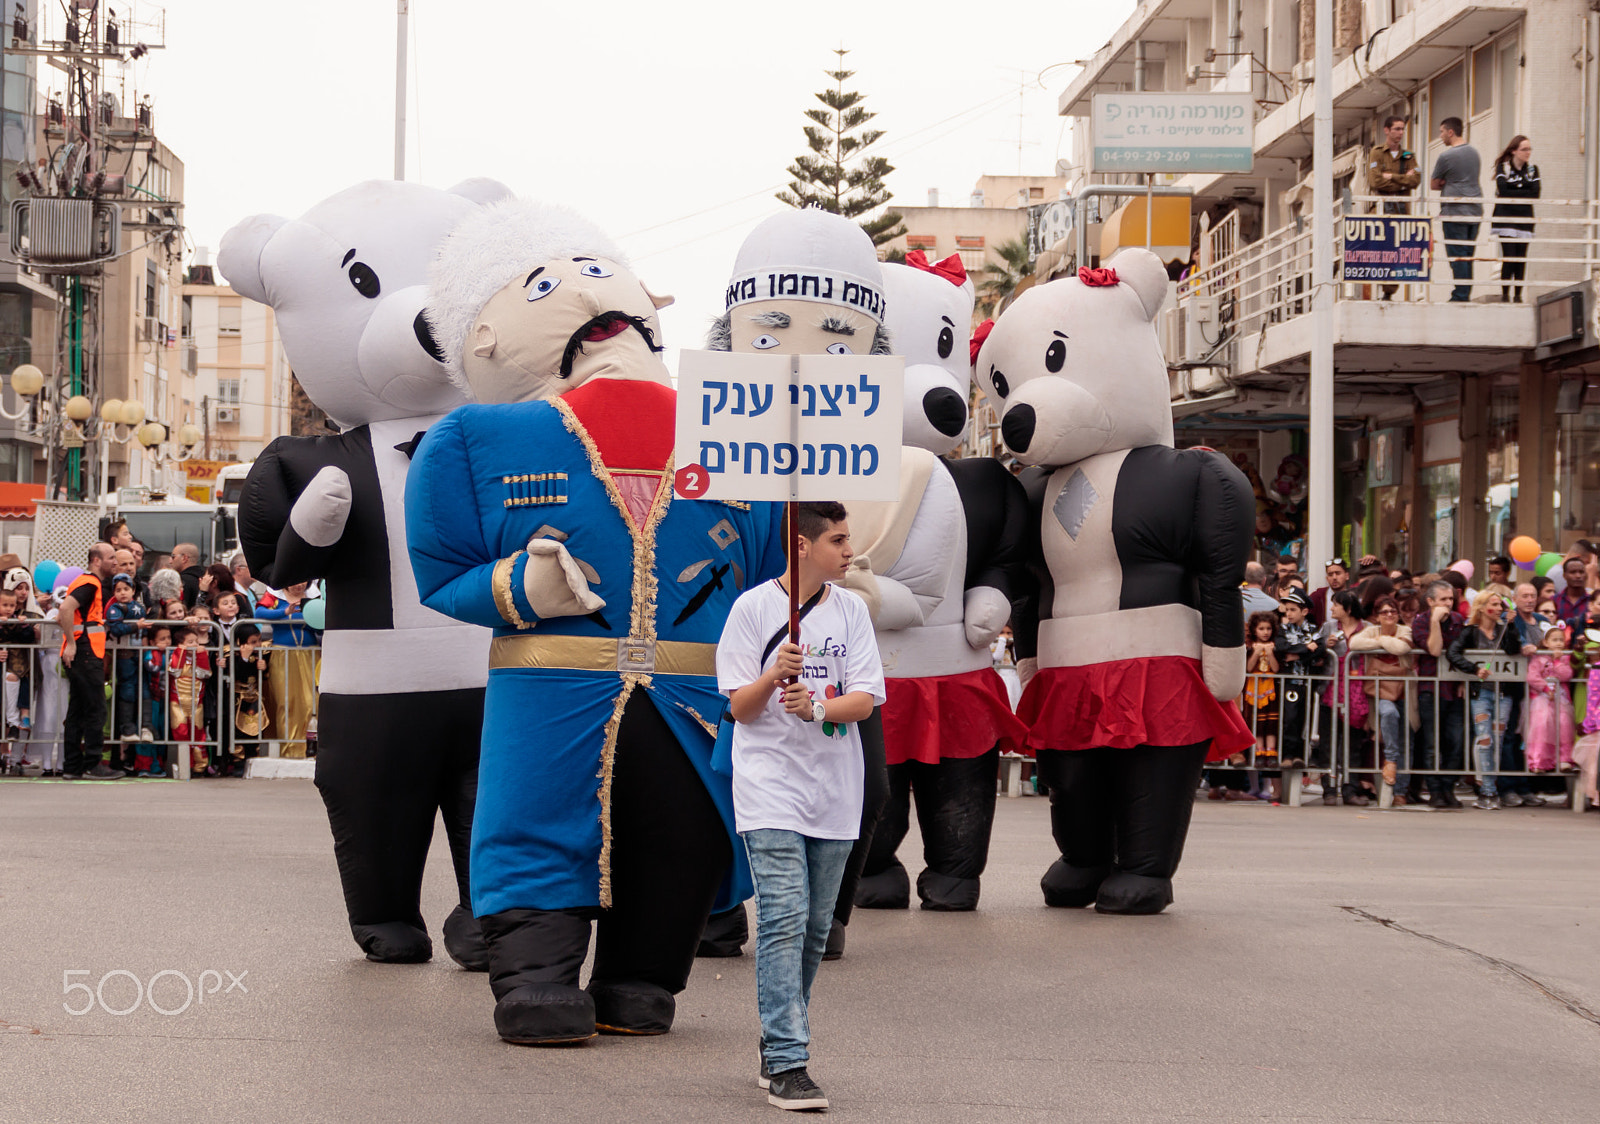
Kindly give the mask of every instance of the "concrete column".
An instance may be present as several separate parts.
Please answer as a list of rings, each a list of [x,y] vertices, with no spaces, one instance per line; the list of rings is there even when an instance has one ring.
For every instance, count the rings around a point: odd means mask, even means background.
[[[1518,431],[1519,453],[1516,523],[1518,533],[1533,536],[1548,552],[1557,550],[1554,504],[1554,492],[1558,427],[1554,410],[1559,378],[1545,373],[1539,363],[1522,363],[1519,372],[1519,420]]]
[[[1461,436],[1459,531],[1461,557],[1471,559],[1480,570],[1484,569],[1488,543],[1485,503],[1487,488],[1487,427],[1492,381],[1491,375],[1469,374],[1461,378],[1459,430]]]

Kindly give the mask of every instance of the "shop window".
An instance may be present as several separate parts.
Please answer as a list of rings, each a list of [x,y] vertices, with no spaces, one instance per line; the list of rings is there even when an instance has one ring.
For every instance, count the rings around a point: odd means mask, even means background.
[[[1419,471],[1421,536],[1416,546],[1422,572],[1441,572],[1460,556],[1459,542],[1460,478],[1459,462],[1426,467]]]

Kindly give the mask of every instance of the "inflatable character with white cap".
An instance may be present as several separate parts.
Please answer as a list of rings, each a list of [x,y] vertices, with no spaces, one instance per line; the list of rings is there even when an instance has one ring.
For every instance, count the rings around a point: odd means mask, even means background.
[[[473,905],[486,937],[496,1030],[508,1042],[536,1045],[581,1041],[599,1032],[646,1035],[669,1031],[708,913],[749,896],[750,874],[733,829],[731,780],[710,768],[716,722],[724,705],[715,680],[714,647],[738,593],[783,571],[781,506],[673,499],[675,394],[659,354],[658,299],[631,273],[615,244],[585,219],[561,208],[514,200],[469,217],[445,240],[433,269],[427,319],[454,375],[475,400],[428,430],[408,480],[406,514],[413,569],[424,604],[454,618],[493,629],[472,855]],[[587,986],[578,985],[592,936],[595,960]]]
[[[446,951],[465,968],[484,969],[483,939],[470,911],[468,851],[476,789],[488,632],[447,619],[419,603],[409,564],[402,507],[410,456],[423,432],[465,399],[450,379],[421,318],[428,264],[447,230],[486,202],[509,193],[493,180],[470,180],[447,192],[412,183],[372,180],[337,193],[296,219],[256,214],[225,234],[217,263],[234,291],[270,306],[290,364],[309,397],[340,427],[337,434],[278,438],[256,458],[239,504],[240,540],[253,574],[276,588],[320,578],[329,597],[321,667],[316,784],[326,804],[352,935],[371,960],[409,963],[429,960],[433,949],[420,908],[421,883],[436,816],[442,813],[455,871],[459,901],[442,926]]]
[[[904,264],[882,265],[893,350],[906,358],[900,499],[891,503],[851,504],[853,543],[869,561],[881,602],[875,623],[888,691],[882,715],[890,794],[873,836],[854,904],[864,908],[907,908],[910,882],[895,853],[909,830],[909,809],[914,792],[926,866],[916,881],[922,908],[941,912],[976,909],[990,842],[1000,753],[1020,751],[1027,731],[1013,714],[1004,683],[992,666],[990,646],[1010,616],[1011,602],[1030,580],[1026,571],[1028,531],[1027,499],[1018,481],[995,458],[944,459],[958,448],[967,427],[971,366],[968,338],[974,300],[973,287],[958,256],[930,264],[921,251],[911,251]]]
[[[1018,708],[1051,798],[1053,834],[1062,854],[1041,880],[1047,905],[1134,914],[1158,913],[1169,904],[1203,764],[1248,747],[1253,739],[1234,701],[1243,687],[1244,643],[1240,585],[1251,548],[1253,497],[1249,482],[1224,456],[1208,449],[1175,449],[1166,370],[1153,321],[1168,288],[1160,259],[1143,249],[1126,249],[1104,267],[1027,290],[1001,315],[977,356],[976,377],[1001,410],[1001,437],[1020,462],[1049,470],[1030,491],[1052,587],[1040,591],[1036,668]],[[1031,657],[1032,621],[1018,620],[1018,655]]]
[[[815,207],[779,213],[759,223],[741,245],[726,292],[724,314],[713,322],[706,345],[709,350],[787,354],[890,354],[890,338],[884,322],[886,305],[880,265],[872,241],[857,223]],[[881,720],[877,709],[859,728],[864,757],[865,783],[860,835],[846,865],[827,949],[830,960],[843,954],[844,933],[872,833],[887,794]],[[705,956],[739,956],[748,937],[748,918],[742,905],[712,916],[698,954]],[[851,585],[876,614],[876,596],[870,572],[862,569]],[[856,503],[850,503],[853,544],[860,541],[854,530]],[[857,565],[865,563],[857,548]]]

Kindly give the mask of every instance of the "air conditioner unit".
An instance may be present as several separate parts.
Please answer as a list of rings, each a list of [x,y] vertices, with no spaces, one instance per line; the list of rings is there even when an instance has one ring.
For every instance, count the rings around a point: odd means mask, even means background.
[[[148,342],[164,342],[165,334],[165,329],[157,317],[147,316],[142,318],[140,326],[140,340]]]
[[[217,421],[223,424],[238,422],[238,407],[222,406],[217,408]]]

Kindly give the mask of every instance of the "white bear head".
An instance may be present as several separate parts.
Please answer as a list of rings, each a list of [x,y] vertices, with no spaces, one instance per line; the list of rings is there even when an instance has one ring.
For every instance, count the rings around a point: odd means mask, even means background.
[[[1036,286],[1023,293],[998,319],[978,354],[975,371],[980,384],[1001,408],[1001,435],[1007,447],[1023,464],[1053,466],[1069,464],[1103,452],[1174,443],[1168,374],[1153,320],[1167,293],[1168,279],[1159,257],[1142,249],[1124,249],[1101,270],[1080,269],[1079,277]]]
[[[943,455],[958,448],[967,424],[971,366],[968,344],[975,290],[957,254],[930,265],[921,250],[909,252],[904,265],[888,263],[881,266],[887,305],[886,321],[895,353],[905,357],[903,443]]]
[[[277,327],[294,373],[313,402],[343,426],[446,412],[466,400],[449,378],[422,316],[429,263],[446,233],[476,208],[510,193],[492,180],[474,179],[446,191],[402,181],[365,181],[321,201],[298,219],[259,214],[242,220],[224,235],[218,258],[219,270],[236,291],[273,308]]]
[[[669,305],[673,298],[655,296],[633,275],[618,247],[592,223],[566,208],[525,200],[506,200],[469,216],[445,239],[431,268],[426,317],[453,379],[470,399],[485,403],[525,402],[557,396],[595,377],[671,382],[660,356],[658,309]]]

